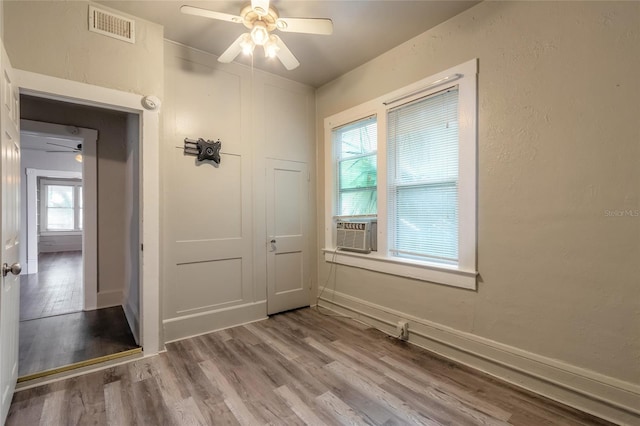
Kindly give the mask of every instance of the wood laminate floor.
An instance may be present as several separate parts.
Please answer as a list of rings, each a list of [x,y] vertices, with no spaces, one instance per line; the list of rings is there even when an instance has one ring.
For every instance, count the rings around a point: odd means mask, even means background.
[[[27,320],[81,311],[83,307],[82,270],[82,251],[72,251],[71,252],[41,253],[38,258],[38,274],[21,275],[20,298],[20,321]]]
[[[98,372],[15,393],[6,425],[66,424],[133,425],[236,425],[323,425],[343,424],[362,425],[440,425],[510,424],[519,425],[601,425],[609,423],[515,387],[406,343],[401,342],[353,321],[323,316],[310,308],[274,316],[270,319],[169,344],[165,353]]]
[[[127,321],[122,307],[118,306],[91,311],[74,313],[20,322],[19,337],[19,377],[57,368],[71,364],[121,352],[132,349],[137,347]]]

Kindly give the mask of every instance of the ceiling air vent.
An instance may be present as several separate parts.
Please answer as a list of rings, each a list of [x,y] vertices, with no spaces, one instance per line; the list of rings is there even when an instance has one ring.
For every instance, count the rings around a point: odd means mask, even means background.
[[[89,6],[89,30],[98,33],[124,41],[131,43],[135,43],[135,21],[97,8],[93,6]]]

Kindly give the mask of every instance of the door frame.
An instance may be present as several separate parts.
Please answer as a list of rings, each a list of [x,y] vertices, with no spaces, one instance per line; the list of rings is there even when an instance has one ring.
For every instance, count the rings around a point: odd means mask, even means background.
[[[156,354],[165,347],[161,337],[160,316],[159,242],[160,238],[159,213],[160,209],[159,172],[159,148],[160,144],[159,129],[159,109],[149,110],[143,108],[144,96],[112,89],[35,73],[23,70],[15,69],[16,80],[22,94],[82,105],[114,110],[135,114],[139,116],[140,124],[139,146],[140,150],[140,214],[139,223],[141,249],[139,258],[140,264],[140,342],[145,356]]]

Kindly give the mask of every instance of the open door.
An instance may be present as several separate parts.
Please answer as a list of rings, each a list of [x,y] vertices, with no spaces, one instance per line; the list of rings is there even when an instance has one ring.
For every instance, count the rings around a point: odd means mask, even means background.
[[[4,424],[8,413],[17,379],[18,369],[18,347],[20,280],[19,250],[20,164],[19,120],[19,98],[18,87],[12,80],[12,70],[3,44],[0,39],[1,56],[0,61],[0,130],[1,140],[0,165],[1,183],[0,188],[1,196],[0,200],[1,214],[0,245],[1,284],[0,297],[0,381],[1,411],[0,424]]]
[[[307,215],[309,199],[308,194],[308,173],[306,163],[278,160],[268,160],[267,165],[266,201],[267,211],[267,308],[268,315],[288,310],[308,306],[310,302],[310,285],[308,277],[308,249],[307,238],[308,226]]]

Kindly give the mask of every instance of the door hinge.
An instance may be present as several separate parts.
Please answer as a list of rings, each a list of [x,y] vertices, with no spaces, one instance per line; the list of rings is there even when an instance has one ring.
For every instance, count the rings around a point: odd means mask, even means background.
[[[143,251],[143,244],[141,244],[140,247],[141,251]]]

